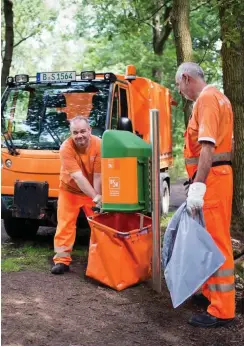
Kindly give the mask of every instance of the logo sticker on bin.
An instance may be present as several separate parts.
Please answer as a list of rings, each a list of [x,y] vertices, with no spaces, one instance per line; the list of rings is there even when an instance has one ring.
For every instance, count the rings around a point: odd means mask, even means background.
[[[118,177],[109,177],[109,192],[110,196],[119,196],[120,194],[120,178]]]

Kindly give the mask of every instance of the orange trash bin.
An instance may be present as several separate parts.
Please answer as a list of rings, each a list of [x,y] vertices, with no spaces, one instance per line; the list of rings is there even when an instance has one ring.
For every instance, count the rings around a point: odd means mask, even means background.
[[[152,222],[151,218],[138,213],[116,213],[106,213],[98,214],[88,218],[91,229],[91,234],[89,250],[88,263],[86,275],[110,287],[119,291],[135,284],[149,279],[151,276],[152,240]]]

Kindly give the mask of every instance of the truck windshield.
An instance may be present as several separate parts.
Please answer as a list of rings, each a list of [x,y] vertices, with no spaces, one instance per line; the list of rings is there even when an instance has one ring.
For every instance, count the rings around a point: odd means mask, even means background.
[[[59,149],[60,144],[70,135],[68,120],[78,115],[88,117],[94,135],[101,137],[105,129],[107,111],[108,107],[109,83],[104,81],[94,81],[92,82],[74,82],[67,84],[30,84],[27,86],[21,86],[10,89],[6,100],[2,107],[2,132],[8,135],[12,140],[14,147],[21,149]],[[2,139],[2,147],[7,146]]]

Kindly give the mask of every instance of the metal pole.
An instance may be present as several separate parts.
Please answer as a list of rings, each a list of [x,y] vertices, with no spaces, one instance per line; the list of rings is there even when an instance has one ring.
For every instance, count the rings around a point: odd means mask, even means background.
[[[156,109],[150,109],[150,139],[152,146],[152,174],[151,176],[152,180],[151,184],[152,198],[152,219],[153,241],[152,269],[152,285],[153,289],[159,293],[161,292],[161,243],[160,220],[160,159],[159,136],[159,111]]]

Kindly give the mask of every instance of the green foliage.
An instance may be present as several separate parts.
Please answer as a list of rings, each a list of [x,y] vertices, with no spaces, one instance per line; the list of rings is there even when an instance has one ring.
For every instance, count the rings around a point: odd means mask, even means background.
[[[23,1],[13,0],[14,26],[14,47],[11,71],[11,73],[26,73],[30,70],[27,66],[35,65],[36,59],[35,47],[42,41],[43,34],[52,31],[57,17],[57,11],[51,8],[47,7],[46,1],[42,0],[21,0]],[[4,32],[5,23],[2,15],[2,56],[3,54],[5,41]]]
[[[226,44],[228,48],[232,45],[234,46],[240,42],[244,31],[244,4],[243,0],[214,0],[215,6],[220,12],[224,7],[225,11],[225,16],[226,20],[223,24],[223,30],[225,33],[224,41]]]
[[[53,9],[48,9],[45,4],[44,0],[24,0],[20,1],[16,0],[13,0],[14,24],[14,47],[19,44],[23,42],[30,37],[36,36],[35,37],[36,40],[40,35],[44,29],[48,31],[52,30],[57,14]],[[3,9],[2,7],[2,28],[4,28],[4,24]],[[2,40],[4,41],[4,36],[2,36]]]
[[[169,87],[174,83],[174,76],[176,69],[176,56],[173,35],[171,34],[169,38],[165,49],[163,55],[158,57],[154,54],[152,40],[152,15],[157,9],[157,2],[150,2],[143,0],[130,2],[129,0],[119,1],[112,1],[108,0],[104,1],[97,0],[87,1],[82,0],[79,4],[76,15],[77,21],[77,36],[85,38],[88,44],[84,59],[79,66],[86,68],[88,65],[94,68],[103,68],[112,70],[116,72],[123,72],[128,63],[136,63],[138,74],[149,78],[153,78],[152,70],[159,67],[163,72],[163,77],[161,83]],[[206,4],[199,7],[199,2],[194,0],[192,3],[191,21],[190,22],[193,41],[194,57],[196,61],[200,63],[205,71],[208,82],[218,81],[220,77],[220,67],[219,46],[220,31],[218,23],[218,10]],[[170,1],[166,4],[170,5]]]
[[[14,20],[14,31],[15,35],[14,46],[23,39],[29,36],[35,36],[39,35],[44,30],[52,30],[54,22],[56,18],[56,11],[47,8],[44,1],[40,0],[24,0],[20,1],[16,0],[13,0]]]
[[[194,60],[201,65],[205,73],[205,78],[208,83],[214,83],[222,86],[222,75],[221,64],[220,49],[221,45],[220,34],[220,29],[218,9],[215,5],[214,7],[211,1],[199,7],[199,1],[192,0],[191,5],[192,10],[190,16],[190,27],[192,39]]]
[[[86,68],[87,65],[105,69],[124,73],[126,64],[136,64],[138,75],[150,78],[152,78],[152,69],[158,68],[163,69],[161,57],[155,55],[153,50],[152,25],[151,27],[152,15],[158,6],[143,0],[130,2],[129,0],[119,1],[112,1],[108,0],[104,1],[96,0],[91,1],[82,1],[78,7],[76,16],[77,20],[77,28],[76,32],[78,37],[86,38],[88,45],[85,57],[81,66]]]

